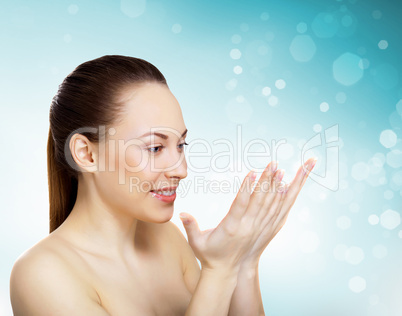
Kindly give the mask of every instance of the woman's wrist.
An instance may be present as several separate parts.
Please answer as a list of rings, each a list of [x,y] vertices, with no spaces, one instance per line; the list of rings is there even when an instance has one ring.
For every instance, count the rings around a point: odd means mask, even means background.
[[[239,271],[249,270],[253,270],[258,269],[258,268],[260,257],[256,257],[250,258],[252,257],[246,257],[241,263]]]
[[[228,281],[232,280],[237,281],[237,277],[240,270],[240,266],[236,267],[223,266],[215,267],[211,267],[203,266],[201,272],[204,275],[212,276],[212,277],[227,281]]]

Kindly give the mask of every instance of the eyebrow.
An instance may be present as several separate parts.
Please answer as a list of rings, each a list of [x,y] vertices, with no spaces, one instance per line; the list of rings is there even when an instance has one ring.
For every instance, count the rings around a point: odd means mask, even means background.
[[[169,137],[170,136],[157,132],[149,132],[147,133],[146,133],[139,137],[140,138],[142,138],[146,136],[153,135],[154,135],[163,139],[168,139]],[[182,133],[180,138],[184,137],[186,134],[188,130],[187,129]]]

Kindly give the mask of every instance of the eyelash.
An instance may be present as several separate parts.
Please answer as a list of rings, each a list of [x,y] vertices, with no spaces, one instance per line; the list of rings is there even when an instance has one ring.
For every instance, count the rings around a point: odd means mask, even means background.
[[[160,152],[160,150],[158,151],[153,151],[150,149],[161,148],[165,148],[165,146],[158,146],[154,147],[147,148],[147,150],[152,154],[156,154]],[[189,144],[185,142],[180,144],[179,143],[179,147],[181,145],[185,146],[183,145],[187,145]],[[182,149],[185,147],[180,148]]]

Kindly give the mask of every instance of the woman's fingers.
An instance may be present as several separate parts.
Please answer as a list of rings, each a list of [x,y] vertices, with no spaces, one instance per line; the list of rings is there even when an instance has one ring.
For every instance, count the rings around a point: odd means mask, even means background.
[[[274,225],[281,221],[293,205],[310,172],[316,161],[314,158],[310,158],[304,165],[300,167],[294,179],[290,184],[284,185],[281,182],[284,174],[284,170],[276,170],[277,166],[277,162],[270,162],[263,172],[251,195],[252,188],[256,177],[255,173],[251,172],[246,176],[233,203],[228,213],[222,222],[234,227],[235,229],[244,215],[248,216],[250,224],[253,222],[263,226],[270,222]]]
[[[290,210],[286,210],[283,206],[285,199],[286,201],[287,192],[289,188],[290,184],[286,184],[285,186],[284,184],[281,190],[278,194],[278,195],[280,198],[280,200],[278,204],[277,209],[274,215],[271,220],[273,224],[272,225],[274,228],[275,230],[278,223],[284,216],[286,216],[289,211]]]
[[[283,171],[284,170],[280,169],[276,171],[271,180],[270,187],[269,191],[264,194],[266,194],[264,198],[263,203],[261,206],[261,210],[256,217],[256,221],[257,223],[262,221],[267,215],[272,215],[272,212],[275,212],[275,210],[272,206],[272,204],[276,198],[277,194],[280,189],[282,185],[280,180],[283,176]]]
[[[269,222],[274,222],[276,218],[281,210],[281,207],[283,203],[284,197],[286,193],[284,193],[286,187],[287,186],[280,182],[276,183],[276,187],[275,190],[271,196],[268,196],[264,204],[265,213],[261,219],[261,224],[264,228],[268,223]]]
[[[249,205],[247,209],[247,214],[254,218],[259,216],[258,215],[261,211],[265,201],[267,195],[271,196],[275,191],[275,179],[274,181],[275,176],[283,177],[283,170],[276,170],[277,166],[277,162],[270,162],[263,172],[250,198]]]
[[[297,197],[305,183],[307,179],[310,172],[314,166],[317,160],[314,158],[310,158],[304,165],[300,167],[295,177],[288,187],[288,189],[285,195],[282,206],[282,216],[278,220],[278,222],[282,220],[284,216],[286,216],[295,202]]]
[[[230,216],[234,218],[239,219],[243,216],[246,210],[249,203],[250,196],[252,189],[253,184],[256,178],[256,176],[255,172],[251,171],[247,174],[247,175],[243,181],[241,186],[236,196],[226,217]]]
[[[314,166],[316,161],[318,161],[314,158],[311,158],[307,160],[307,161],[304,165],[299,168],[297,173],[295,177],[292,181],[290,187],[289,185],[288,195],[291,200],[291,198],[295,199],[305,182],[310,172]]]
[[[316,161],[316,158],[310,158],[304,165],[300,167],[295,177],[291,183],[284,185],[280,184],[275,191],[275,195],[266,197],[266,202],[264,203],[264,207],[266,210],[266,215],[261,221],[262,226],[266,226],[270,222],[273,227],[280,226],[284,218],[286,218],[297,197],[307,178],[309,173],[314,166]]]

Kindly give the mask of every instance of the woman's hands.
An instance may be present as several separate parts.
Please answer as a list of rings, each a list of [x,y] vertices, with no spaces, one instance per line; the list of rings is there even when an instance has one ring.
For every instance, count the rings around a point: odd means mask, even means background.
[[[246,176],[228,213],[216,228],[200,231],[197,222],[190,214],[180,213],[188,237],[188,241],[203,268],[212,269],[231,269],[238,270],[244,262],[258,262],[259,258],[266,247],[283,226],[289,212],[306,180],[309,173],[314,166],[316,160],[310,158],[304,166],[300,167],[293,181],[288,185],[282,185],[283,170],[276,170],[275,163],[270,163],[265,169],[251,194],[256,175],[251,172]]]
[[[242,263],[247,265],[253,267],[257,264],[261,255],[269,243],[281,229],[285,223],[291,208],[295,202],[298,195],[307,179],[310,172],[316,163],[316,159],[310,158],[304,165],[299,167],[295,177],[290,184],[283,185],[281,181],[283,177],[283,170],[276,171],[275,174],[267,172],[266,176],[262,175],[250,199],[250,205],[252,198],[256,200],[255,204],[260,204],[265,211],[256,215],[255,222],[260,228],[256,230],[252,244],[248,252],[243,258]],[[265,187],[259,187],[260,183],[266,183],[267,181],[272,189],[264,195],[259,194],[253,198],[254,192],[263,191]]]

